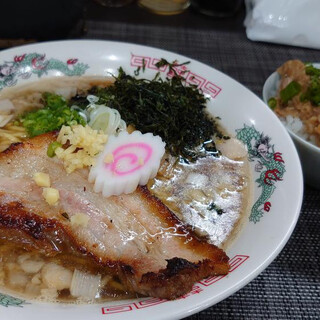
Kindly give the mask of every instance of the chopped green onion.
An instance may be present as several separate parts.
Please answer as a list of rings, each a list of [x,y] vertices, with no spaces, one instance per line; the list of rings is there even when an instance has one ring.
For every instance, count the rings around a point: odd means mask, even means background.
[[[85,125],[86,121],[79,115],[78,111],[70,109],[65,99],[61,96],[55,94],[49,93],[43,93],[44,106],[45,105],[43,109],[35,110],[28,112],[21,117],[20,120],[28,133],[29,136],[32,137],[48,132],[60,129],[63,125],[69,125],[69,126],[78,124]]]
[[[300,97],[300,101],[303,102],[309,101],[315,106],[320,106],[320,69],[315,68],[311,65],[306,65],[306,69],[305,70],[306,74],[310,76],[310,83],[306,91],[307,92],[302,93]]]
[[[55,151],[57,148],[62,146],[62,144],[56,141],[51,143],[50,144],[48,147],[47,152],[48,158],[49,156],[51,158],[55,156]]]
[[[46,92],[43,95],[44,101],[45,99],[46,105],[49,109],[50,108],[56,109],[61,107],[62,106],[66,105],[66,101],[63,97],[59,95]]]
[[[268,105],[272,110],[276,108],[277,104],[277,102],[276,98],[272,97],[268,100],[267,104],[268,102]]]
[[[280,97],[283,103],[287,103],[290,100],[295,96],[300,93],[301,89],[301,85],[297,82],[296,81],[292,81],[282,90],[280,92]]]
[[[305,71],[307,75],[320,77],[320,69],[317,68],[310,64],[307,64],[305,70]]]

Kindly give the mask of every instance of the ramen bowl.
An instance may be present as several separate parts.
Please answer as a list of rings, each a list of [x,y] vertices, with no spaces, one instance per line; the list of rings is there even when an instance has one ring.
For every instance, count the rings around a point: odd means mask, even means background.
[[[31,320],[66,318],[71,320],[128,319],[144,318],[153,319],[178,319],[200,311],[226,298],[247,284],[263,271],[278,255],[290,237],[298,219],[301,207],[303,192],[303,181],[300,161],[294,145],[288,133],[274,113],[255,95],[239,83],[217,70],[202,63],[174,53],[154,48],[127,43],[85,40],[87,41],[66,41],[42,43],[5,50],[0,53],[0,63],[1,73],[0,90],[13,89],[19,86],[49,78],[116,75],[120,66],[129,74],[134,75],[135,70],[145,71],[140,76],[151,80],[158,71],[163,78],[171,76],[167,65],[157,68],[156,64],[163,58],[170,62],[177,61],[181,69],[175,70],[185,77],[186,84],[197,86],[208,98],[208,112],[221,119],[221,123],[228,133],[240,140],[247,150],[252,179],[251,188],[251,196],[247,199],[250,205],[241,228],[236,236],[226,249],[229,258],[230,270],[228,275],[215,276],[204,279],[195,284],[189,293],[173,301],[158,298],[144,297],[119,301],[106,301],[94,304],[58,304],[32,300],[4,288],[0,288],[0,313],[7,320]],[[187,67],[182,63],[190,61]]]

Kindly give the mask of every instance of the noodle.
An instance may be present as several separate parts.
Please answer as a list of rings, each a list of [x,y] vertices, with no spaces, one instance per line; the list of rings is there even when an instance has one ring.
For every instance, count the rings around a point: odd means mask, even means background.
[[[13,123],[9,123],[9,124],[4,127],[5,128],[0,128],[0,152],[4,151],[6,149],[13,143],[21,142],[23,139],[27,137],[27,134],[25,128],[21,126],[14,125]]]

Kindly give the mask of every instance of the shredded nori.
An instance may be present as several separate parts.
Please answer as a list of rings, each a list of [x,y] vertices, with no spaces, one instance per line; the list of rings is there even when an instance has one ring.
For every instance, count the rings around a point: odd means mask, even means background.
[[[125,73],[123,69],[119,68],[114,84],[105,88],[95,87],[89,93],[99,97],[99,104],[104,104],[111,108],[117,109],[126,123],[133,126],[143,133],[151,132],[155,135],[159,135],[163,139],[166,144],[166,148],[172,155],[180,157],[187,162],[196,160],[197,158],[209,155],[220,156],[212,139],[215,136],[226,139],[228,138],[219,131],[216,121],[205,111],[208,98],[194,85],[186,85],[184,78],[175,72],[176,63],[172,64],[163,59],[156,65],[159,68],[164,65],[168,65],[173,75],[171,78],[161,79],[159,71],[152,80],[143,79],[139,79]],[[139,69],[136,74],[141,70]]]
[[[211,202],[208,207],[207,210],[211,211],[214,210],[216,211],[218,215],[222,215],[225,211],[218,206],[213,202]]]

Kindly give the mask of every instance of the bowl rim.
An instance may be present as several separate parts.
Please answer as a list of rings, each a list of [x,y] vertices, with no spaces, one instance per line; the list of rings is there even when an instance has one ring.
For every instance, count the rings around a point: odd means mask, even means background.
[[[243,287],[259,275],[265,268],[269,266],[280,253],[288,241],[294,230],[300,215],[303,198],[303,193],[304,187],[301,166],[298,155],[291,138],[287,142],[292,145],[296,158],[299,169],[296,176],[299,178],[299,198],[297,202],[297,210],[293,219],[292,220],[290,225],[288,225],[287,232],[283,234],[282,239],[273,250],[271,254],[265,258],[263,262],[253,270],[250,274],[245,276],[242,281],[236,283],[227,290],[223,291],[217,300],[213,303],[211,298],[204,298],[200,304],[193,308],[189,307],[189,315],[202,310],[210,306],[219,302]],[[147,48],[161,51],[161,52],[173,54],[178,57],[187,58],[219,73],[231,80],[236,82],[248,91],[258,99],[261,100],[258,96],[238,81],[214,67],[192,58],[187,57],[178,53],[161,49],[159,48],[126,42],[110,41],[92,40],[86,39],[84,40],[66,40],[73,43],[80,42],[91,41],[116,44],[134,45],[143,48]],[[177,317],[187,316],[186,310],[181,310],[172,310],[171,316],[165,319],[177,319]],[[289,138],[289,134],[286,128],[282,128],[285,135]],[[35,47],[39,45],[48,44],[49,42],[34,44]],[[159,314],[155,315],[155,319],[163,319]],[[17,48],[21,49],[21,46],[10,50],[13,52]],[[274,115],[275,119],[280,120]],[[231,293],[228,292],[230,289]],[[263,105],[262,100],[261,103]]]

